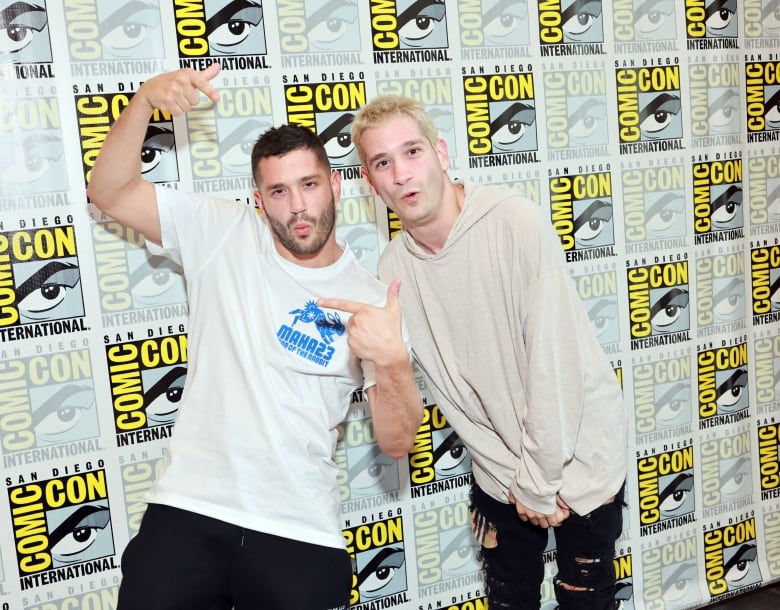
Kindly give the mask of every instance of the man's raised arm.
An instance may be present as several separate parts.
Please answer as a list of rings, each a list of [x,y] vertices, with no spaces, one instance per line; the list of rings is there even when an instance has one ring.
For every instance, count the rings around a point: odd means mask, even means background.
[[[161,228],[153,184],[143,179],[141,171],[141,155],[148,124],[156,108],[176,116],[182,115],[199,103],[201,92],[215,102],[219,99],[217,90],[208,82],[216,76],[220,68],[217,62],[202,71],[183,69],[159,75],[144,83],[134,95],[109,132],[92,171],[87,191],[88,198],[101,210],[122,224],[136,230],[155,243],[161,244]]]

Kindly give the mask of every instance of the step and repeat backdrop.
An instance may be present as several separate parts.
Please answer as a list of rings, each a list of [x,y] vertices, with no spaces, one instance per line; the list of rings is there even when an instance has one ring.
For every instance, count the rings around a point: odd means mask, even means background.
[[[546,211],[561,240],[571,275],[622,386],[631,425],[626,524],[616,549],[619,607],[651,610],[693,608],[745,593],[780,578],[780,344],[780,1],[770,0],[409,0],[0,0],[0,442],[5,493],[0,494],[0,610],[115,609],[122,550],[136,532],[172,430],[187,370],[187,303],[179,270],[144,250],[144,238],[91,208],[84,191],[107,132],[142,83],[162,71],[221,63],[219,104],[204,101],[183,118],[156,112],[147,131],[141,162],[147,180],[252,204],[249,153],[258,133],[289,121],[317,131],[345,182],[336,230],[374,273],[380,251],[400,228],[363,182],[349,130],[355,112],[378,93],[400,93],[419,99],[429,109],[452,154],[451,176],[523,190]],[[397,462],[379,452],[364,395],[356,393],[338,445],[344,535],[355,566],[351,604],[358,609],[485,609],[484,585],[467,521],[470,456],[420,380],[426,413],[411,455]],[[544,610],[557,608],[551,586],[556,547],[545,549]]]

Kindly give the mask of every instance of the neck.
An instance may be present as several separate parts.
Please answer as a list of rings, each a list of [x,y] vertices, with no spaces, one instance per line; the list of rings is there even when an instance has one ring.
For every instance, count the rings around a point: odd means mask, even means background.
[[[450,182],[445,191],[445,198],[438,216],[435,220],[425,225],[406,229],[419,246],[431,254],[436,254],[443,248],[462,209],[465,197],[463,185]]]

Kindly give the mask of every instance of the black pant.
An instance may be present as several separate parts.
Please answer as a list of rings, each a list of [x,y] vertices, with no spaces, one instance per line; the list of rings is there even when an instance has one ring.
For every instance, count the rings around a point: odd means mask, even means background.
[[[573,512],[561,525],[553,529],[556,543],[558,573],[555,579],[555,591],[560,610],[613,610],[616,574],[614,565],[615,543],[622,530],[623,488],[613,502],[599,507],[587,515],[581,516]],[[489,605],[491,610],[538,610],[540,606],[540,589],[544,576],[543,553],[548,541],[548,530],[519,519],[514,505],[501,503],[489,496],[474,483],[472,490],[472,506],[496,527],[498,545],[494,548],[481,548],[481,556],[484,566]],[[589,590],[585,591],[573,591],[561,586],[560,582]]]
[[[352,575],[351,560],[345,550],[309,544],[246,529],[193,513],[162,505],[149,504],[138,533],[129,543],[122,556],[122,580],[119,591],[118,610],[302,610],[346,610],[349,605]]]

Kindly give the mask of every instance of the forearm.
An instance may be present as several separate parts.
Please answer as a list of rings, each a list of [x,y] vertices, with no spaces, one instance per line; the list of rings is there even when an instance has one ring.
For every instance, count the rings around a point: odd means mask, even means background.
[[[387,455],[395,459],[399,459],[407,454],[412,447],[421,422],[423,409],[421,397],[413,373],[411,363],[408,357],[395,362],[376,366],[376,385],[369,388],[368,392],[375,432],[380,449]]]

